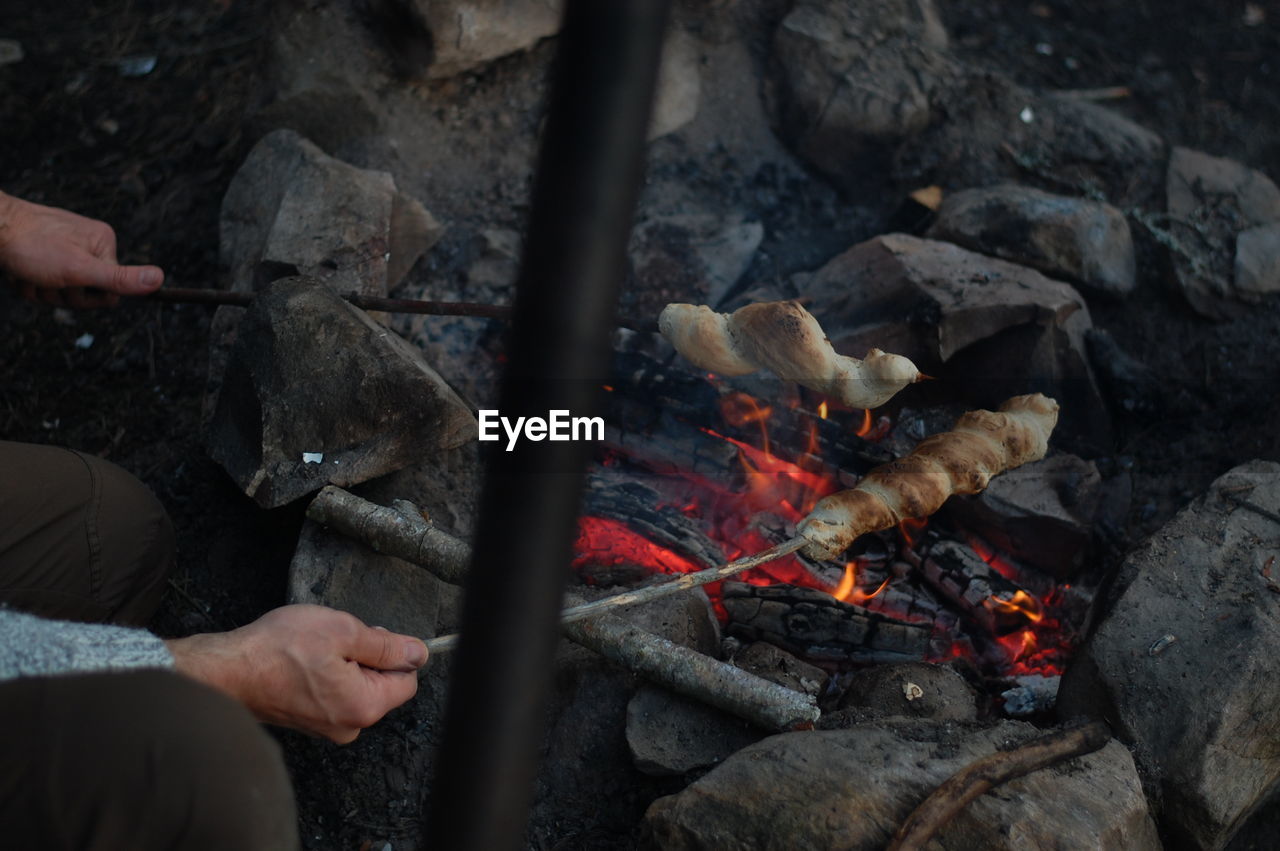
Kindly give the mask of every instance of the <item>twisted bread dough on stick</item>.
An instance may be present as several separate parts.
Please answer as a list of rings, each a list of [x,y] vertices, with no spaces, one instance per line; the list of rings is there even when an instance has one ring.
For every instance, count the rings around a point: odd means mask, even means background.
[[[816,319],[795,301],[750,304],[730,314],[717,313],[705,305],[669,304],[659,316],[659,330],[684,357],[699,367],[724,376],[736,376],[767,368],[785,380],[794,381],[857,408],[873,408],[883,404],[904,387],[922,376],[910,359],[872,348],[863,360],[836,354]]]
[[[873,469],[855,487],[823,498],[798,526],[798,533],[808,541],[803,553],[817,559],[835,559],[861,534],[891,527],[905,519],[925,517],[937,511],[951,494],[973,494],[984,490],[992,476],[1045,456],[1049,436],[1056,425],[1059,407],[1056,401],[1038,393],[1010,398],[995,412],[980,410],[963,413],[951,431],[924,438],[910,454]]]

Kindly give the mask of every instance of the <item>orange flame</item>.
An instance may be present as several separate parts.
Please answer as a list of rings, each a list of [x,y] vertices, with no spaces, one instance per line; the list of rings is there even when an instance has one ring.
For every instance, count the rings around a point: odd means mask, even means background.
[[[996,640],[1009,652],[1013,662],[1020,662],[1034,655],[1038,649],[1037,639],[1034,631],[1029,628]]]
[[[817,407],[817,412],[819,417],[824,420],[828,418],[828,404],[826,400],[822,400]]]
[[[864,416],[862,425],[855,431],[855,436],[860,437],[865,437],[871,433],[873,425],[872,421],[872,417],[870,409],[864,409]]]
[[[927,518],[907,518],[898,523],[898,529],[907,546],[911,548],[915,547],[920,535],[926,527],[928,523]]]
[[[854,591],[856,582],[856,562],[850,562],[846,564],[844,573],[840,582],[837,586],[831,593],[832,596],[841,601],[847,601]]]
[[[997,597],[987,598],[983,603],[998,613],[1020,613],[1032,623],[1038,623],[1044,618],[1044,610],[1041,602],[1022,590],[1017,590],[1011,599],[1004,599]]]
[[[830,592],[832,596],[841,601],[859,605],[875,597],[883,591],[889,583],[888,577],[871,593],[866,593],[856,587],[857,565],[856,561],[846,563],[845,570],[841,580],[835,589]]]
[[[748,394],[736,391],[722,396],[719,403],[721,414],[724,420],[732,426],[739,427],[752,423],[760,423],[760,428],[763,452],[770,454],[769,438],[765,423],[773,412],[772,407],[761,402]]]

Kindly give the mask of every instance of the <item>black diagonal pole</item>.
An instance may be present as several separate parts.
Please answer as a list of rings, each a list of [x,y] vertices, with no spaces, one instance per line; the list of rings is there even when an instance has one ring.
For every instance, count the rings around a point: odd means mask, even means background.
[[[668,2],[664,0],[569,0],[566,6],[509,337],[508,362],[499,399],[501,416],[547,416],[550,410],[566,410],[573,416],[600,416],[604,410],[599,387],[607,378],[609,343],[632,217],[641,177],[647,127]],[[455,673],[451,681],[442,752],[433,785],[428,820],[430,847],[450,851],[498,851],[521,848],[542,739],[564,586],[567,579],[585,469],[593,449],[590,443],[522,440],[512,452],[492,451],[488,460]]]

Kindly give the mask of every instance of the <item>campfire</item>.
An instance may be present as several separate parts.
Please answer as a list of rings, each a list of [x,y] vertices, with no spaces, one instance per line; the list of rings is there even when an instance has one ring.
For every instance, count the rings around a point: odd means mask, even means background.
[[[800,3],[722,3],[679,14],[662,59],[657,113],[648,129],[650,169],[627,255],[617,314],[594,316],[599,353],[555,361],[576,400],[604,399],[602,440],[592,444],[568,578],[529,844],[718,848],[765,836],[807,847],[883,847],[896,831],[905,847],[1038,847],[1076,839],[1119,848],[1224,847],[1280,788],[1274,735],[1248,685],[1274,680],[1274,562],[1280,473],[1262,461],[1230,471],[1141,548],[1131,539],[1132,446],[1154,418],[1192,415],[1197,393],[1152,372],[1093,316],[1166,297],[1211,318],[1238,315],[1272,291],[1280,189],[1247,166],[1177,147],[1095,101],[1118,90],[1035,92],[966,59],[930,2]],[[434,816],[376,834],[412,844],[466,793],[432,776],[439,745],[467,778],[471,767],[442,732],[444,694],[460,694],[453,658],[492,698],[463,719],[478,739],[492,707],[522,706],[508,621],[468,633],[461,622],[479,587],[509,619],[545,603],[528,574],[570,565],[522,556],[552,523],[503,526],[543,496],[523,475],[554,477],[581,462],[518,469],[503,513],[479,509],[481,471],[516,468],[529,442],[478,446],[477,415],[499,407],[499,376],[542,387],[534,354],[500,332],[526,310],[543,336],[582,306],[545,283],[573,277],[553,264],[591,240],[563,246],[559,212],[519,230],[526,208],[584,179],[589,151],[577,151],[527,199],[534,138],[583,140],[540,113],[557,20],[538,2],[499,27],[462,27],[445,3],[411,3],[437,38],[412,56],[378,64],[386,32],[355,41],[363,8],[292,19],[277,51],[282,84],[261,118],[271,128],[253,148],[223,201],[223,247],[231,288],[214,322],[207,415],[212,455],[264,509],[309,500],[289,579],[290,600],[343,607],[368,621],[427,638],[433,655],[418,703],[390,721],[405,741],[371,730],[377,759],[412,766],[376,784],[413,813],[429,788]],[[523,303],[511,295],[520,264],[547,288]],[[349,58],[317,72],[317,54]]]
[[[1018,687],[1016,678],[1028,675],[1049,679],[1059,677],[1079,634],[1082,605],[1066,611],[1071,582],[1037,570],[1033,560],[1014,561],[959,525],[913,518],[858,542],[846,561],[818,561],[796,552],[705,588],[713,610],[730,637],[776,643],[807,661],[837,669],[890,659],[953,663],[968,670],[999,692]],[[843,435],[846,454],[851,440],[857,440],[862,458],[872,457],[893,428],[887,416],[875,421],[871,409],[853,410],[822,397],[806,407],[793,395],[775,415],[775,405],[737,389],[714,373],[700,373],[718,401],[712,408],[688,405],[678,427],[699,442],[729,444],[735,453],[733,465],[721,472],[680,467],[680,457],[661,458],[661,433],[635,449],[636,439],[619,434],[596,473],[575,547],[574,567],[588,584],[606,584],[653,575],[693,573],[779,544],[823,499],[841,489],[841,481],[857,481],[870,469],[858,454],[828,459],[821,433]],[[791,601],[827,606],[831,617],[852,621],[877,613],[881,629],[904,634],[904,652],[887,652],[871,646],[832,646],[795,628]],[[647,387],[610,386],[616,409],[645,404]],[[802,442],[789,448],[770,436],[772,421],[786,419],[785,433]],[[812,589],[823,594],[786,597],[787,589]],[[643,499],[628,490],[642,480]],[[761,598],[752,587],[773,589]]]

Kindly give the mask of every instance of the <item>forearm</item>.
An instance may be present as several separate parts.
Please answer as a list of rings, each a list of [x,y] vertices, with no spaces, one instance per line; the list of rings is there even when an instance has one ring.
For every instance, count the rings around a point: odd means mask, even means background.
[[[0,609],[0,681],[19,677],[48,676],[129,670],[140,668],[173,668],[174,658],[162,640],[145,630],[109,625],[50,620],[7,609]]]

